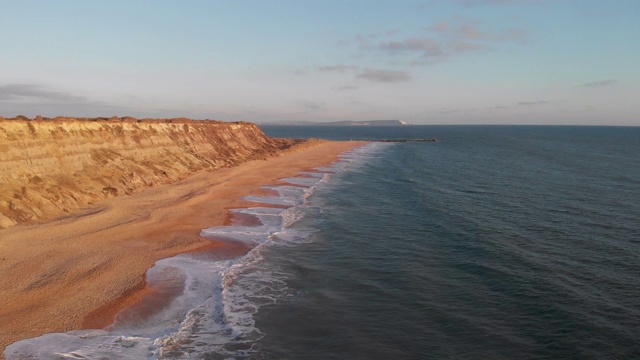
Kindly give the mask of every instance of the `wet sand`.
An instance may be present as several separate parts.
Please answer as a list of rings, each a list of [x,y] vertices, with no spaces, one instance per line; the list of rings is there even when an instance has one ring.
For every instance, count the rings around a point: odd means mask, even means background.
[[[143,303],[154,289],[145,286],[145,273],[157,260],[190,251],[198,251],[226,256],[245,251],[234,246],[199,237],[200,229],[224,224],[229,221],[227,209],[253,205],[241,199],[245,195],[262,194],[261,185],[277,184],[277,180],[335,161],[339,153],[365,143],[359,142],[320,142],[270,159],[250,161],[233,168],[198,174],[177,183],[155,187],[133,195],[114,198],[95,204],[92,208],[41,224],[14,227],[0,231],[0,295],[2,299],[0,309],[0,350],[15,341],[51,332],[60,332],[83,328],[100,328],[111,324],[116,313],[123,308]],[[177,291],[179,284],[167,287],[171,291]]]

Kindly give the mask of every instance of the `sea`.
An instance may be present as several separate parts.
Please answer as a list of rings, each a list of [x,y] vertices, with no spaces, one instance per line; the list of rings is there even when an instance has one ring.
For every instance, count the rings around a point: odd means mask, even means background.
[[[202,235],[251,248],[249,252],[231,257],[200,253],[185,254],[159,261],[146,275],[150,285],[166,290],[165,305],[150,315],[120,314],[108,329],[49,334],[11,344],[4,352],[7,359],[629,359],[640,358],[640,127],[524,126],[394,126],[390,127],[262,126],[268,136],[373,141],[342,154],[337,162],[283,179],[281,185],[266,186],[267,195],[246,197],[256,205],[245,209],[232,209],[231,225],[202,229]],[[433,139],[437,142],[377,142],[383,139]]]

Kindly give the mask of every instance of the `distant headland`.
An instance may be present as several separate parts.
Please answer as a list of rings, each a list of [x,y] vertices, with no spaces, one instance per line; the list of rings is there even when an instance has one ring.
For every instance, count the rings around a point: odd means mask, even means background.
[[[270,125],[293,126],[402,126],[411,125],[406,122],[401,120],[375,120],[355,121],[351,121],[347,120],[347,121],[320,122],[302,121],[292,121],[272,123],[265,123],[261,125]]]

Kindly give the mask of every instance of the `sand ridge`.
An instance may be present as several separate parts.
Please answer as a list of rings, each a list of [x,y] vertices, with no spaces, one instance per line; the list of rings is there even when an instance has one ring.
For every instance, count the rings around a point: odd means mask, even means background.
[[[90,208],[45,223],[19,226],[0,230],[0,292],[2,299],[0,310],[0,349],[19,339],[27,338],[50,332],[60,332],[98,324],[104,325],[119,308],[132,302],[144,295],[144,274],[157,260],[177,254],[206,247],[222,247],[226,245],[199,237],[202,228],[224,224],[228,209],[252,205],[241,198],[247,195],[261,193],[261,185],[276,184],[280,178],[289,177],[336,160],[338,154],[359,145],[364,142],[345,142],[313,141],[277,156],[262,160],[252,160],[235,167],[200,173],[175,183],[150,188],[138,193],[107,199],[96,203]]]

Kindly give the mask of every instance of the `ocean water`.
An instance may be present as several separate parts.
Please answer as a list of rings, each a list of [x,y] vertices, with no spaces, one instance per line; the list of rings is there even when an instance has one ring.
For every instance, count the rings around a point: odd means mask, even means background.
[[[8,359],[36,358],[223,359],[618,359],[640,358],[640,128],[600,127],[407,126],[403,127],[263,127],[269,135],[280,137],[316,137],[336,139],[440,138],[436,143],[373,143],[344,154],[337,163],[289,178],[280,186],[268,187],[273,195],[249,198],[257,207],[233,210],[233,225],[202,230],[202,234],[252,249],[247,254],[230,258],[206,254],[187,254],[160,261],[148,273],[149,281],[171,293],[165,306],[151,315],[121,314],[109,329],[52,334],[11,344],[4,352]]]

